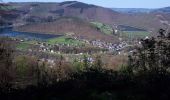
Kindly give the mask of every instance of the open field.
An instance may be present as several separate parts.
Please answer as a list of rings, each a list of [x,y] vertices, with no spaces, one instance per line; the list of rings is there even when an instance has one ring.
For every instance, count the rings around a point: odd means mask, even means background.
[[[147,36],[150,36],[150,33],[145,31],[123,31],[122,36],[124,37],[133,38],[131,39],[136,38],[143,38]]]
[[[62,44],[75,45],[80,45],[84,44],[82,41],[76,40],[72,38],[65,36],[61,36],[63,37],[54,38],[47,40],[47,44],[48,43],[52,45],[57,44]]]
[[[0,10],[11,11],[9,10],[14,10],[16,8],[13,6],[0,6]]]
[[[16,49],[23,50],[28,50],[29,48],[37,43],[37,41],[33,40],[31,41],[27,41],[21,42],[16,45]]]
[[[108,25],[102,24],[104,23],[96,22],[91,22],[92,24],[93,25],[102,32],[109,35],[113,34],[113,30],[112,27],[111,27]]]
[[[16,48],[20,50],[27,50],[30,46],[30,44],[28,43],[21,43],[17,44]]]

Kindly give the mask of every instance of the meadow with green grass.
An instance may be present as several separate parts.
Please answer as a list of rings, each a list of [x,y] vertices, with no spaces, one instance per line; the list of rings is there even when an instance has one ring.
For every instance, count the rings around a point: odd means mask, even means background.
[[[133,38],[143,38],[147,36],[150,36],[150,33],[146,31],[123,31],[121,35],[124,37],[135,39]]]
[[[56,44],[60,44],[73,45],[83,45],[84,43],[82,41],[76,40],[72,38],[65,36],[60,37],[54,38],[47,40],[47,43],[52,45]]]
[[[93,25],[102,32],[109,35],[113,34],[113,30],[112,27],[111,27],[108,25],[98,22],[91,22],[92,26]]]
[[[29,48],[37,43],[37,41],[35,40],[30,40],[32,41],[27,41],[21,42],[16,45],[16,48],[20,50],[25,50],[29,49]]]
[[[6,10],[4,11],[14,10],[16,8],[13,6],[0,6],[0,10]]]
[[[30,46],[30,44],[28,43],[20,43],[16,45],[16,48],[20,50],[27,50]]]

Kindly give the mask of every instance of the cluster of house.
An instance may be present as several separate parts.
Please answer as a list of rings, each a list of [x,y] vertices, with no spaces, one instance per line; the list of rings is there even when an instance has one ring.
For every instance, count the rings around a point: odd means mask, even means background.
[[[93,63],[95,60],[91,57],[87,57],[86,61],[87,60],[88,63]],[[80,61],[78,62],[84,62],[84,60],[86,59],[82,58],[78,60]]]
[[[118,43],[111,43],[103,42],[99,40],[97,40],[89,42],[94,46],[96,46],[102,48],[108,49],[110,51],[119,51],[128,46],[128,42],[127,44],[125,41]]]
[[[49,45],[45,43],[40,43],[39,51],[42,52],[49,52],[54,53],[54,49],[53,51],[52,47],[53,49],[52,45]]]
[[[40,59],[40,61],[45,62],[47,63],[50,68],[54,67],[56,64],[54,59],[47,59],[44,58]]]
[[[92,45],[92,46],[101,48],[108,49],[110,51],[120,51],[127,47],[128,45],[129,44],[124,41],[119,43],[111,43],[103,42],[99,40],[93,40],[95,41],[91,41],[88,43]],[[60,51],[55,49],[55,47],[58,47],[59,48],[63,46],[70,47],[70,45],[61,45],[57,44],[55,45],[51,45],[44,43],[40,43],[42,44],[38,44],[40,45],[39,50],[41,52],[45,52],[56,53],[60,54]]]
[[[87,44],[91,44],[93,46],[101,48],[108,49],[110,51],[120,51],[129,45],[128,44],[126,41],[123,41],[121,40],[123,39],[119,40],[123,42],[117,43],[112,43],[104,42],[100,40],[97,40],[89,41],[85,39],[80,39],[76,37],[73,38],[84,42]],[[118,31],[117,29],[116,32]]]
[[[81,39],[76,37],[72,37],[77,40],[82,41],[86,44],[92,45],[92,46],[101,48],[109,50],[110,52],[115,51],[121,51],[128,46],[128,43],[125,41],[124,41],[118,43],[114,43],[104,42],[100,40],[92,40],[90,41],[85,39]],[[36,44],[39,52],[43,52],[54,53],[60,54],[60,48],[65,47],[73,47],[71,46],[82,47],[80,46],[65,44],[61,44],[49,45],[51,44],[41,42],[37,42]],[[20,42],[23,42],[23,40],[20,40]],[[31,49],[30,51],[32,51]],[[81,53],[80,54],[81,56]]]
[[[41,58],[40,61],[42,62],[46,62],[46,65],[47,63],[49,67],[52,68],[55,66],[56,66],[56,59],[48,58]],[[93,63],[95,60],[91,57],[87,57],[86,61],[87,59],[87,63]],[[86,62],[84,60],[86,59],[83,58],[79,58],[78,57],[77,62],[82,62],[80,63]],[[68,62],[70,61],[65,60]]]
[[[70,47],[76,47],[74,46],[78,47],[80,46],[66,44],[57,44],[53,45],[45,43],[40,43],[38,44],[39,46],[39,52],[45,52],[56,53],[60,54],[61,51],[59,51],[63,48]]]
[[[120,51],[127,47],[128,45],[128,43],[124,41],[123,41],[119,43],[112,43],[104,42],[99,40],[87,41],[89,40],[84,40],[86,44],[87,43],[95,47],[103,48],[108,50],[112,52],[113,51]],[[60,48],[64,47],[62,46],[67,47],[71,47],[71,45],[59,44],[52,45],[45,43],[40,43],[42,42],[36,44],[40,46],[39,47],[38,49],[41,53],[42,52],[57,53],[60,54]]]

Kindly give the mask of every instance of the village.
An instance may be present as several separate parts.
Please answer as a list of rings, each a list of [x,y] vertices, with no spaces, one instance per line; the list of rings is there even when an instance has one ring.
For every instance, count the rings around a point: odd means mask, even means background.
[[[115,52],[117,52],[121,51],[125,48],[129,46],[127,42],[125,41],[123,41],[119,43],[113,43],[103,42],[99,40],[87,41],[89,40],[82,39],[84,40],[80,40],[83,41],[87,44],[85,45],[80,45],[82,46],[77,45],[77,46],[70,44],[63,44],[65,43],[60,44],[56,44],[52,45],[45,42],[38,42],[34,45],[38,46],[38,50],[39,52],[43,52],[54,53],[61,54],[63,49],[66,48],[64,49],[71,48],[82,48],[88,45],[89,46],[94,47],[92,48],[97,48],[103,50],[104,48],[104,51],[99,53]],[[82,51],[79,52],[74,54],[81,54],[86,53],[84,54],[89,54],[89,52],[82,52],[84,51],[80,52]],[[21,42],[25,42],[24,40],[20,40]],[[30,48],[29,51],[32,51]]]
[[[65,43],[55,44],[49,44],[46,42],[42,42],[38,41],[31,45],[34,45],[26,50],[26,51],[30,53],[31,54],[35,54],[32,52],[42,53],[48,55],[53,55],[64,56],[65,60],[68,62],[72,62],[76,59],[78,63],[79,62],[83,62],[84,58],[84,56],[86,56],[89,63],[93,63],[95,60],[95,58],[91,55],[98,54],[105,54],[120,55],[128,53],[123,50],[129,46],[129,44],[125,41],[123,41],[118,43],[114,43],[104,42],[100,40],[95,40],[89,41],[85,39],[76,39],[79,41],[84,41],[82,42],[86,44],[81,45],[63,44]],[[39,58],[40,60],[40,61],[44,62],[44,61],[48,63],[50,67],[55,66],[55,64],[57,59],[54,57],[50,57],[42,56],[43,57]],[[21,40],[16,40],[20,43],[25,43],[31,41],[27,39],[19,39]],[[73,55],[77,57],[77,58],[69,58],[65,55]]]

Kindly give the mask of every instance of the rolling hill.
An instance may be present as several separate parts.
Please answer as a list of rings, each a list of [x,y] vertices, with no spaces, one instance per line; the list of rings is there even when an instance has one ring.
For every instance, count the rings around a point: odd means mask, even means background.
[[[18,16],[18,14],[17,14],[11,10],[15,9],[12,7],[14,6],[12,6],[8,4],[6,4],[0,3],[0,27],[12,25],[12,23]]]
[[[151,33],[155,33],[153,34],[154,36],[156,32],[157,33],[160,28],[167,29],[168,25],[169,23],[170,25],[170,13],[168,13],[169,11],[169,7],[164,7],[166,8],[154,9],[149,9],[145,8],[147,9],[133,8],[134,9],[129,8],[125,9],[127,8],[116,8],[115,10],[119,12],[120,13],[124,14],[124,16],[122,16],[118,17],[114,23],[118,25],[122,25],[134,27],[146,30]]]
[[[149,13],[155,9],[140,8],[110,8],[113,9],[115,11],[122,13],[132,14],[139,13]]]
[[[75,1],[65,1],[67,2],[57,3],[30,3],[10,3],[10,5],[14,6],[16,11],[20,12],[21,16],[20,18],[24,20],[22,21],[33,22],[40,22],[46,20],[52,20],[52,21],[60,17],[64,17],[67,16],[72,17],[76,17],[87,20],[88,21],[98,21],[104,23],[111,23],[114,18],[116,17],[120,14],[108,8],[105,8],[93,5],[83,3]]]
[[[75,1],[67,1],[65,2],[58,3],[50,2],[51,3],[33,2],[18,3],[12,2],[8,4],[12,6],[12,11],[16,12],[17,16],[13,16],[12,18],[16,19],[11,21],[14,23],[25,24],[25,28],[27,24],[29,28],[30,27],[34,25],[32,24],[38,24],[41,26],[40,24],[44,25],[44,23],[56,23],[60,18],[67,17],[72,17],[81,19],[88,22],[97,22],[102,23],[106,25],[110,25],[110,27],[115,28],[120,25],[130,26],[148,31],[152,33],[157,33],[157,31],[161,28],[162,28],[166,29],[167,27],[164,22],[169,23],[170,19],[170,14],[166,12],[169,12],[168,8],[156,9],[161,11],[162,12],[154,10],[154,11],[147,10],[149,9],[129,9],[130,11],[135,12],[137,11],[139,13],[123,13],[117,10],[115,11],[112,9],[102,7],[98,6]],[[149,13],[144,13],[142,12],[147,12],[149,11]],[[51,29],[50,28],[50,26],[49,29],[45,29],[47,30]],[[24,28],[26,30],[25,31],[29,29]],[[56,30],[52,30],[50,31],[54,31]],[[36,31],[36,29],[33,30]],[[162,10],[165,9],[167,10]],[[163,21],[161,20],[164,19]],[[24,32],[23,28],[22,29]]]
[[[83,39],[94,40],[98,39],[104,41],[117,41],[117,39],[113,36],[107,35],[98,30],[96,30],[98,29],[89,23],[81,19],[70,17],[62,17],[64,18],[60,18],[53,22],[49,22],[33,24],[22,26],[15,29],[18,31],[28,32],[41,33],[56,34],[60,34],[67,35],[80,38]]]
[[[163,8],[157,9],[152,12],[163,13],[170,13],[170,7],[165,7]]]

